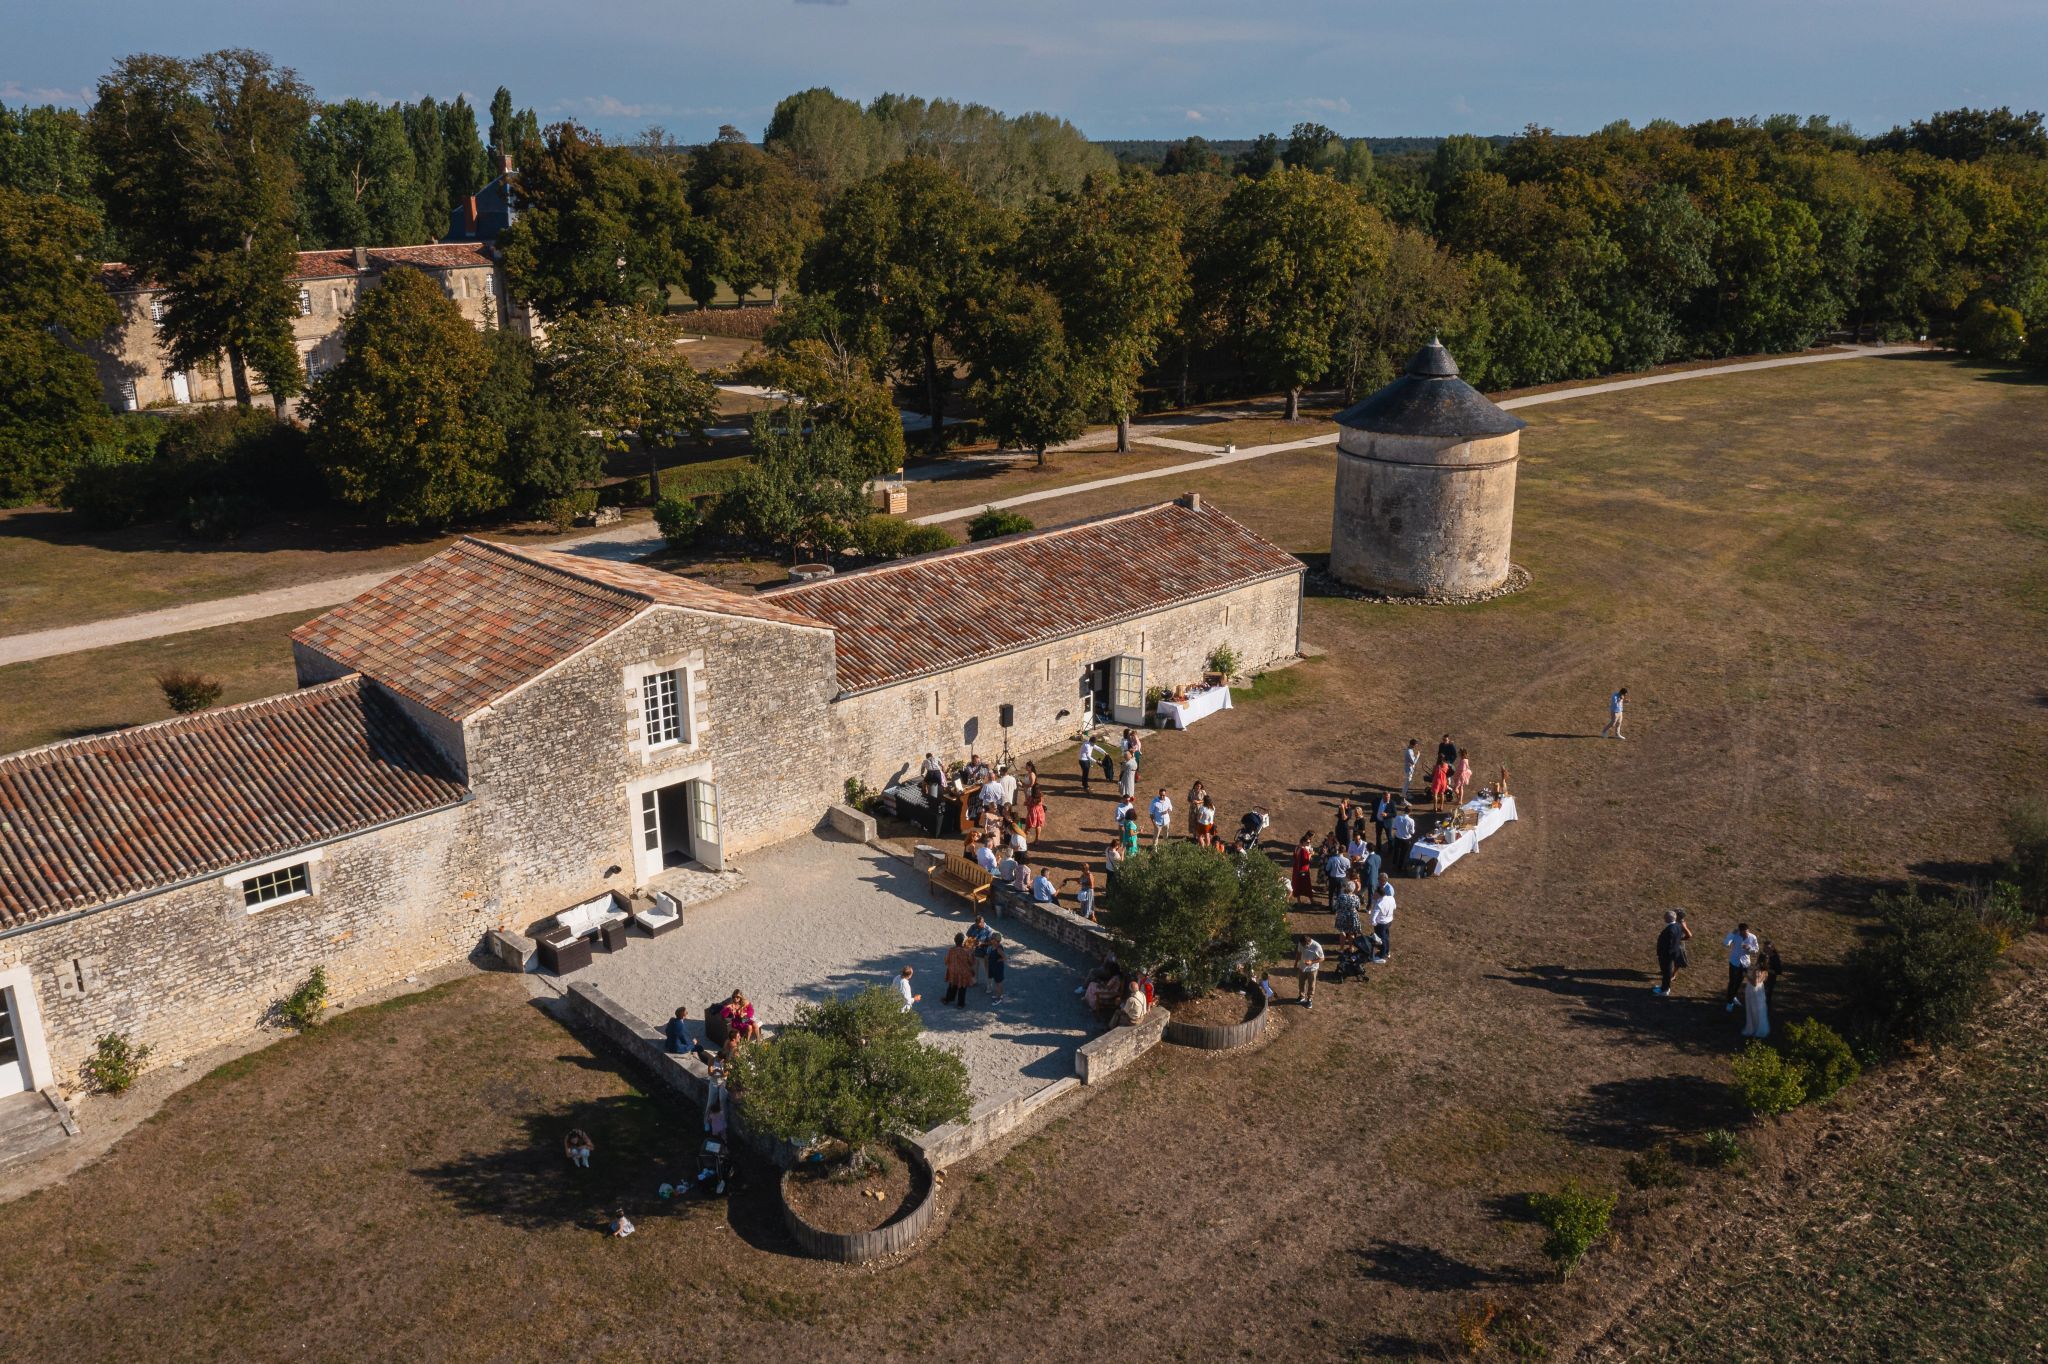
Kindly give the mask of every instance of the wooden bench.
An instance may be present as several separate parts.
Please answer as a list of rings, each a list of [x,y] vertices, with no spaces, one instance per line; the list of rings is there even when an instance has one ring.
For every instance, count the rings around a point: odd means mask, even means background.
[[[989,897],[991,888],[991,874],[976,861],[954,853],[948,853],[943,864],[934,863],[928,870],[928,890],[945,890],[966,900],[970,906],[979,906]]]

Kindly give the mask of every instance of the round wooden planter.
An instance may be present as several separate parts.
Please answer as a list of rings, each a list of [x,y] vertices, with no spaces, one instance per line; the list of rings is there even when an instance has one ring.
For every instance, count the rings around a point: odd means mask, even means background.
[[[777,1182],[777,1195],[786,1228],[806,1253],[815,1258],[844,1263],[862,1263],[897,1254],[911,1247],[929,1228],[936,1214],[936,1188],[932,1173],[920,1150],[904,1148],[898,1154],[910,1165],[914,1197],[909,1210],[880,1228],[860,1233],[836,1233],[811,1226],[798,1215],[786,1196],[787,1180],[794,1171],[786,1171]]]
[[[1252,1013],[1244,1022],[1232,1025],[1211,1025],[1189,1024],[1170,1018],[1165,1027],[1163,1036],[1166,1042],[1207,1050],[1226,1050],[1247,1045],[1263,1034],[1270,1020],[1270,1003],[1262,991],[1252,996]]]

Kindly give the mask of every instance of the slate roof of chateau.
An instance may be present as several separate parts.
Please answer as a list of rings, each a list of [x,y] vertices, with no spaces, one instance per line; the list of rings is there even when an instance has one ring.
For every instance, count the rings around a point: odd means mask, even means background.
[[[486,244],[478,242],[368,248],[368,255],[372,268],[401,264],[430,269],[488,268],[494,265]],[[345,277],[357,274],[353,248],[344,248],[299,252],[292,280],[304,280]],[[132,267],[120,262],[107,262],[99,268],[103,285],[112,290],[136,290],[160,287],[152,281],[140,278]]]
[[[1523,429],[1527,423],[1494,404],[1462,379],[1451,356],[1439,340],[1432,340],[1413,356],[1403,374],[1335,417],[1336,424],[1379,434],[1470,439],[1503,435]]]
[[[283,695],[0,757],[0,929],[7,929],[271,859],[340,836],[459,803],[467,792],[414,726],[360,677],[351,676]]]
[[[655,569],[544,550],[520,550],[466,536],[439,553],[296,629],[291,638],[442,715],[459,721],[477,712],[652,607],[663,605],[809,628],[827,627],[786,605],[728,591]]]
[[[839,684],[847,693],[877,688],[1123,621],[1270,578],[1304,572],[1303,563],[1200,499],[1182,500],[964,546],[814,581],[769,589],[760,596],[834,626]]]

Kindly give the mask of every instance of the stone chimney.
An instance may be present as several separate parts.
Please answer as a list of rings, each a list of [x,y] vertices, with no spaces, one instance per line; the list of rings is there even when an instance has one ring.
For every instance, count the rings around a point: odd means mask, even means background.
[[[1201,512],[1203,508],[1203,501],[1200,493],[1195,491],[1186,491],[1176,500],[1179,504],[1194,512]]]
[[[359,272],[365,272],[369,267],[369,256],[366,246],[358,245],[353,248],[354,268]]]

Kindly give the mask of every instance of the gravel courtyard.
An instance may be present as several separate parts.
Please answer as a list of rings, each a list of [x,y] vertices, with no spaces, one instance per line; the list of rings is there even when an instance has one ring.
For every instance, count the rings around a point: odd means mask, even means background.
[[[658,1026],[680,1003],[700,1025],[702,1009],[740,987],[753,1000],[761,1024],[771,1030],[791,1020],[798,1004],[890,982],[902,965],[911,965],[929,1035],[967,1061],[976,1105],[1073,1074],[1073,1048],[1092,1033],[1091,1021],[1073,991],[1088,963],[1079,954],[1030,933],[1009,920],[992,920],[1010,950],[1006,1001],[992,1004],[985,985],[976,985],[965,1009],[944,1005],[943,957],[955,934],[972,922],[960,900],[928,898],[925,877],[905,863],[856,842],[821,835],[797,839],[754,854],[744,862],[749,884],[719,899],[687,908],[683,927],[654,940],[635,935],[623,952],[595,954],[592,965],[569,978],[595,984],[641,1017]]]

